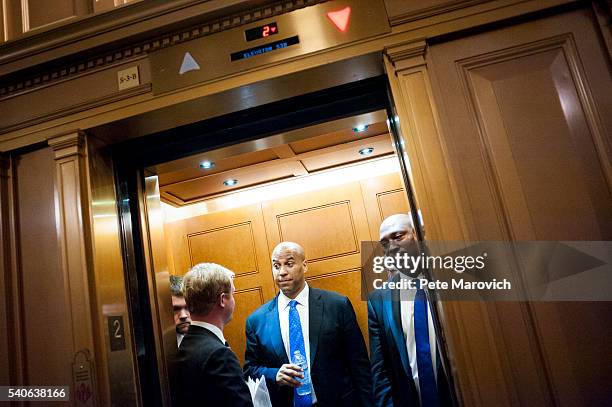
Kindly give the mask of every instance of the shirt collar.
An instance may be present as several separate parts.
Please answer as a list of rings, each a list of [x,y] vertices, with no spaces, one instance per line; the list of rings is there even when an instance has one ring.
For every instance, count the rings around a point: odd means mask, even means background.
[[[217,336],[222,343],[225,344],[226,342],[225,337],[224,339],[223,333],[218,327],[212,324],[205,322],[192,320],[191,324],[193,325],[202,327],[207,329]]]
[[[306,307],[308,306],[309,291],[309,287],[306,282],[305,285],[301,292],[297,295],[295,299],[297,303]],[[278,306],[280,310],[284,310],[288,306],[291,299],[285,295],[280,290],[278,301]]]

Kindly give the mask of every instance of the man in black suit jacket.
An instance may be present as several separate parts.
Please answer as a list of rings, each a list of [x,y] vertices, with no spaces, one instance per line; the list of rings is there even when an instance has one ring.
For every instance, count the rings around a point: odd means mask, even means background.
[[[416,352],[414,309],[415,290],[382,289],[373,291],[368,300],[368,321],[371,359],[374,385],[375,406],[393,407],[416,406],[429,407],[448,406],[452,403],[447,380],[436,345],[436,335],[430,312],[428,312],[428,335],[431,348],[429,356],[432,360],[431,366],[435,372],[434,398],[422,398],[422,383],[419,383],[419,373]],[[385,219],[380,228],[380,240],[387,256],[405,255],[418,256],[415,238],[415,232],[411,218],[405,214],[396,214]],[[396,282],[402,279],[410,279],[407,270],[400,269],[389,279]]]
[[[249,390],[244,380],[238,359],[229,347],[223,335],[223,328],[231,319],[235,307],[233,273],[225,268],[214,263],[202,263],[193,267],[184,277],[184,289],[185,299],[190,310],[192,322],[180,345],[175,366],[176,384],[173,392],[174,406],[217,406],[248,407],[253,406]]]
[[[307,360],[311,370],[312,393],[307,403],[319,406],[347,407],[372,406],[371,371],[364,340],[357,323],[353,308],[348,298],[333,292],[312,288],[305,283],[304,274],[307,270],[307,262],[303,248],[296,243],[283,242],[274,249],[272,257],[274,279],[281,292],[276,297],[256,310],[246,321],[247,342],[244,367],[245,375],[254,378],[265,376],[273,407],[304,405],[294,393],[303,375],[302,369],[288,360],[291,346],[289,338],[296,338],[290,331],[290,307],[295,307],[299,314]],[[291,305],[293,299],[296,303]]]

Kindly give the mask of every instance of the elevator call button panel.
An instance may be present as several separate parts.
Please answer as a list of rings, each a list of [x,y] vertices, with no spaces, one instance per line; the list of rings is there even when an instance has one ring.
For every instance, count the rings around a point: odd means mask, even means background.
[[[306,7],[287,13],[181,43],[149,53],[152,70],[153,94],[159,94],[202,83],[243,71],[291,59],[351,42],[391,32],[385,8],[382,0],[334,0]]]

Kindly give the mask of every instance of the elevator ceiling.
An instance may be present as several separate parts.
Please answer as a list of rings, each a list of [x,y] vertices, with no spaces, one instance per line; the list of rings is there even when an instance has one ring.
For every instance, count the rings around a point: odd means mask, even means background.
[[[324,123],[260,139],[250,141],[160,164],[150,168],[150,171],[158,175],[162,201],[175,206],[182,206],[202,201],[237,191],[262,185],[310,175],[331,169],[392,155],[394,151],[386,122],[386,115],[383,110]],[[202,168],[202,162],[213,163],[211,168]],[[237,180],[235,185],[225,185],[226,180]],[[365,125],[366,129],[360,132],[355,130]]]

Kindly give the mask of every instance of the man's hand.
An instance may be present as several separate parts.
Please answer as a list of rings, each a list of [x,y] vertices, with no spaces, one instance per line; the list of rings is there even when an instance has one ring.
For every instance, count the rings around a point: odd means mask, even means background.
[[[303,378],[302,368],[297,365],[293,364],[283,364],[280,368],[276,376],[276,383],[279,385],[284,385],[294,387],[298,387],[302,384],[295,378]]]

